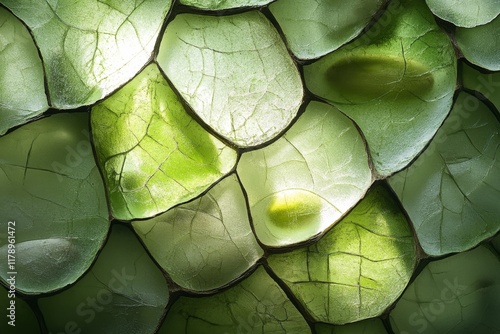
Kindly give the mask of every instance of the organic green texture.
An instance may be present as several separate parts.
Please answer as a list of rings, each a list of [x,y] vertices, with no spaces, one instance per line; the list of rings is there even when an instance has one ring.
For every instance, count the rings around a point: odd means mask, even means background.
[[[316,334],[388,334],[381,320],[377,318],[373,318],[371,319],[365,320],[350,324],[342,325],[329,325],[320,323],[315,326]]]
[[[335,324],[343,324],[378,316],[399,297],[412,275],[416,262],[415,244],[408,222],[390,193],[380,186],[372,189],[367,195],[349,214],[318,241],[310,246],[297,249],[287,253],[271,255],[268,259],[269,266],[290,288],[292,292],[315,320]]]
[[[287,127],[295,116],[302,101],[303,89],[299,73],[278,33],[264,15],[257,11],[227,16],[206,16],[187,14],[180,14],[168,25],[160,47],[158,62],[175,87],[203,121],[223,137],[239,146],[254,146],[265,142],[275,137]]]
[[[271,0],[180,0],[180,3],[186,5],[196,7],[201,9],[214,10],[220,10],[233,8],[250,7],[255,7],[264,5],[273,1]]]
[[[48,107],[44,89],[44,81],[42,64],[32,38],[27,30],[22,23],[13,15],[0,6],[0,62],[3,66],[0,66],[0,135],[2,135],[10,128],[25,123],[45,111]],[[4,65],[9,63],[9,67]]]
[[[450,109],[456,84],[456,60],[454,50],[447,36],[436,24],[433,17],[423,2],[414,0],[403,0],[392,5],[375,25],[361,38],[324,57],[312,64],[304,67],[306,85],[315,94],[333,104],[357,123],[365,135],[376,169],[383,178],[404,167],[422,150],[435,133]]]
[[[311,102],[304,113],[282,138],[265,148],[245,153],[241,157],[237,170],[248,196],[251,213],[256,234],[261,242],[270,246],[283,246],[305,241],[323,232],[357,203],[371,185],[372,177],[364,142],[353,122],[333,107],[323,103]]]
[[[174,303],[168,313],[158,334],[182,333],[191,334],[259,333],[263,334],[274,333],[311,333],[309,326],[276,282],[267,274],[263,268],[259,267],[253,274],[235,286],[218,294],[212,296],[199,298],[182,297]]]
[[[491,102],[494,104],[497,110],[500,110],[500,72],[496,72],[488,74],[482,73],[475,69],[465,64],[464,64],[462,68],[463,85],[465,89],[473,90],[480,93]],[[468,108],[475,109],[480,101],[472,99],[468,99]]]
[[[6,272],[17,271],[16,289],[26,293],[41,293],[56,290],[74,282],[88,269],[102,245],[109,228],[108,213],[103,183],[92,154],[88,129],[88,115],[83,113],[54,115],[28,124],[0,138],[0,233],[0,273],[3,283],[9,276]],[[9,226],[15,229],[15,269],[7,265],[8,236]]]
[[[104,174],[113,215],[120,219],[129,219],[149,217],[164,211],[177,204],[197,196],[231,169],[236,161],[236,152],[232,150],[206,131],[187,114],[179,100],[159,71],[156,65],[152,64],[125,86],[108,98],[92,108],[91,119],[94,142],[100,167]]]
[[[489,70],[496,71],[500,70],[499,56],[500,52],[500,16],[499,16],[487,24],[471,28],[457,28],[456,35],[457,44],[464,55],[470,62]]]
[[[205,195],[191,202],[174,208],[165,213],[150,220],[133,222],[133,227],[155,259],[177,284],[185,288],[193,290],[208,290],[215,289],[227,284],[236,279],[253,265],[263,255],[263,251],[257,243],[252,232],[246,209],[245,199],[237,178],[233,175],[221,181]]]
[[[150,259],[142,246],[131,231],[123,226],[115,225],[112,229],[108,240],[91,271],[85,275],[72,287],[57,295],[40,298],[39,305],[44,317],[49,332],[56,333],[78,332],[85,333],[153,333],[162,316],[169,298],[169,293],[166,281],[161,272]]]
[[[20,298],[11,298],[11,292],[7,289],[0,287],[0,306],[2,310],[2,316],[5,312],[7,316],[3,316],[0,325],[0,329],[1,333],[18,334],[39,334],[40,330],[38,321],[34,313],[28,304]],[[11,304],[13,300],[15,304]]]
[[[460,27],[466,27],[468,28],[486,24],[491,21],[500,14],[500,0],[482,0],[470,1],[448,0],[426,0],[427,4],[435,15]]]
[[[337,49],[354,38],[365,28],[384,2],[383,0],[356,0],[347,2],[342,0],[279,0],[272,3],[269,7],[283,31],[289,47],[296,57],[303,59],[310,59],[317,58]]]
[[[31,29],[44,61],[52,106],[59,108],[70,108],[93,103],[107,95],[133,77],[151,57],[158,33],[171,4],[171,0],[144,0],[140,2],[133,0],[114,1],[110,0],[82,0],[76,1],[30,0],[0,0],[7,7],[17,16],[21,18]]]
[[[493,242],[491,242],[493,246],[500,255],[500,235],[498,235],[491,241]]]
[[[442,260],[429,263],[405,292],[390,315],[391,324],[396,333],[417,333],[430,334],[453,333],[498,333],[500,329],[500,305],[498,301],[500,297],[500,265],[498,255],[482,246],[471,251],[455,255]]]
[[[412,221],[424,251],[432,256],[467,250],[500,230],[500,208],[499,204],[500,184],[500,160],[498,159],[500,150],[500,124],[491,111],[473,96],[461,92],[450,115],[424,153],[408,168],[390,178],[389,182],[397,194]]]

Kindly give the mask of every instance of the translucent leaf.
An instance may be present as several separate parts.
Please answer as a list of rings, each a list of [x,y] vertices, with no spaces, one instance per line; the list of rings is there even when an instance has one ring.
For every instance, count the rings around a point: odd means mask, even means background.
[[[14,297],[12,294],[15,289],[15,281],[11,291],[10,288],[10,284],[7,285],[8,289],[1,287],[0,290],[0,307],[2,311],[2,319],[0,323],[0,333],[17,334],[39,334],[40,332],[38,321],[31,307],[22,299],[18,297]]]
[[[3,66],[0,66],[0,135],[3,135],[8,129],[17,125],[22,124],[42,113],[48,108],[44,87],[44,77],[42,65],[38,52],[31,36],[20,20],[0,6],[0,62]]]
[[[243,153],[237,171],[247,192],[256,235],[262,243],[272,246],[282,246],[304,241],[323,232],[357,203],[371,184],[372,177],[368,162],[368,157],[362,137],[352,122],[336,109],[324,103],[312,102],[293,127],[289,129],[282,138],[264,149]]]
[[[353,39],[365,28],[384,2],[383,0],[357,0],[353,1],[331,0],[279,0],[268,6],[283,31],[289,47],[296,57],[303,59],[311,59],[320,57],[338,48]]]
[[[300,76],[280,36],[264,15],[256,11],[228,16],[206,16],[186,14],[179,15],[168,25],[160,47],[158,62],[176,88],[203,121],[223,137],[240,146],[251,146],[263,143],[275,137],[287,127],[295,116],[302,100],[302,85]]]
[[[82,105],[91,104],[107,95],[133,77],[151,57],[158,33],[171,4],[171,0],[144,0],[139,2],[134,0],[126,0],[120,1],[104,0],[57,1],[51,0],[0,0],[7,7],[30,27],[43,57],[52,105],[58,108],[72,108]]]
[[[316,334],[388,334],[382,322],[379,318],[372,318],[374,319],[365,320],[357,322],[351,324],[339,325],[332,325],[324,324],[320,323],[315,326]]]
[[[92,108],[91,119],[94,141],[100,166],[104,174],[113,215],[120,219],[128,219],[150,217],[164,211],[177,204],[195,197],[230,170],[236,162],[236,153],[206,131],[187,114],[179,100],[159,71],[156,65],[152,64],[125,86],[108,98]]]
[[[169,298],[167,283],[161,272],[155,265],[131,231],[125,227],[116,224],[112,229],[109,239],[91,270],[79,281],[73,286],[59,294],[39,299],[39,305],[44,317],[49,332],[56,333],[78,332],[85,333],[153,333],[160,321]]]
[[[273,1],[271,0],[180,0],[180,3],[186,5],[191,6],[202,9],[213,10],[220,10],[233,8],[250,7],[255,7],[264,5]]]
[[[252,266],[264,253],[257,243],[250,227],[245,199],[237,178],[233,175],[221,181],[205,195],[189,203],[176,207],[165,213],[150,220],[133,222],[134,229],[142,239],[145,245],[162,268],[166,270],[177,284],[185,288],[195,290],[209,290],[218,288],[229,283],[237,278]]]
[[[472,251],[455,255],[442,260],[429,263],[405,292],[390,315],[391,324],[397,333],[417,333],[430,334],[453,333],[498,333],[500,329],[500,303],[500,264],[498,256],[485,247],[480,247]]]
[[[485,25],[479,26],[472,28],[457,28],[455,35],[457,43],[465,57],[472,63],[484,68],[495,71],[500,70],[500,63],[499,59],[500,49],[500,15],[496,19]],[[500,0],[497,5],[500,7]]]
[[[375,167],[381,176],[386,176],[406,166],[425,146],[435,133],[450,109],[456,84],[456,60],[454,50],[447,35],[438,28],[433,17],[423,2],[406,0],[394,2],[375,25],[359,39],[322,58],[313,64],[304,67],[306,84],[311,91],[330,102],[354,120],[365,134]]]
[[[216,295],[201,298],[181,297],[175,303],[169,311],[158,334],[182,333],[192,334],[259,333],[263,334],[272,333],[311,333],[309,326],[276,282],[263,270],[260,266],[252,275],[237,285]]]
[[[500,72],[493,73],[489,74],[484,74],[476,70],[471,67],[464,64],[462,74],[463,79],[462,80],[465,88],[474,90],[480,93],[485,97],[489,99],[495,106],[497,110],[500,110]],[[477,108],[479,101],[474,99],[469,99],[467,100],[471,105],[467,107],[473,109]]]
[[[432,255],[438,255],[467,250],[500,230],[500,208],[499,204],[500,184],[500,160],[498,159],[500,150],[500,124],[491,111],[473,96],[466,93],[460,93],[452,112],[427,149],[409,168],[391,177],[389,181],[409,215],[414,225],[421,244],[425,252]]]
[[[41,293],[56,290],[74,282],[88,269],[102,245],[109,228],[108,213],[103,183],[93,156],[88,127],[88,114],[84,113],[54,115],[28,124],[0,138],[0,258],[6,259],[9,247],[8,232],[15,228],[15,264],[12,268],[5,260],[0,261],[0,274],[3,281],[9,276],[8,272],[17,271],[16,288],[25,293]]]
[[[446,0],[426,0],[427,4],[435,15],[460,27],[473,27],[485,24],[491,21],[500,14],[500,0],[484,0],[468,1]]]
[[[269,265],[274,271],[290,288],[292,292],[315,320],[335,324],[343,324],[378,316],[399,297],[409,281],[416,263],[415,245],[410,227],[396,202],[385,188],[379,186],[370,191],[367,195],[347,216],[317,242],[307,247],[299,248],[288,253],[271,255],[268,259]]]

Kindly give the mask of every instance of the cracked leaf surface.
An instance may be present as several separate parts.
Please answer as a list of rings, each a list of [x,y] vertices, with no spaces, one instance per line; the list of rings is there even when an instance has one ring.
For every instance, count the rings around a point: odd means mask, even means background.
[[[104,175],[113,215],[120,219],[129,219],[149,217],[164,211],[177,204],[193,198],[206,190],[209,186],[231,170],[236,160],[236,152],[225,145],[206,131],[187,114],[179,100],[159,71],[156,65],[152,64],[125,86],[108,98],[92,108],[91,119],[94,142],[100,167]]]
[[[431,255],[440,255],[453,252],[460,252],[470,248],[499,231],[500,227],[499,217],[500,213],[499,201],[500,183],[500,162],[499,158],[500,146],[500,124],[491,111],[481,102],[473,96],[466,93],[460,93],[450,116],[445,122],[427,149],[411,166],[390,178],[389,182],[402,202],[412,221],[424,251]]]
[[[225,285],[236,279],[253,265],[264,253],[255,239],[248,218],[247,210],[244,196],[237,178],[233,175],[221,181],[205,195],[191,202],[174,208],[165,213],[150,220],[133,222],[133,227],[153,256],[160,265],[178,285],[191,290],[212,290]]]
[[[343,324],[378,316],[399,297],[409,281],[416,263],[415,245],[409,225],[394,199],[388,191],[379,186],[371,190],[363,200],[344,218],[317,242],[307,247],[303,247],[287,253],[271,255],[268,259],[269,266],[290,288],[293,293],[311,316],[317,321],[335,324]]]
[[[384,0],[359,0],[346,2],[341,0],[280,0],[272,3],[269,7],[272,13],[276,18],[283,31],[290,49],[299,59],[314,59],[333,51],[354,38],[364,29],[383,4]]]
[[[407,289],[390,314],[390,321],[395,332],[402,333],[408,332],[413,333],[435,334],[448,333],[495,333],[500,331],[500,320],[498,316],[500,312],[500,268],[499,257],[486,247],[481,246],[471,251],[454,255],[444,259],[429,263]]]
[[[388,176],[409,164],[425,146],[435,133],[450,110],[456,83],[456,59],[453,47],[447,36],[436,24],[432,15],[422,2],[414,0],[394,1],[378,22],[362,37],[313,63],[304,67],[306,85],[313,93],[325,99],[353,119],[359,126],[365,135],[373,160],[374,165],[381,177]]]
[[[180,3],[186,5],[191,6],[202,9],[213,10],[219,10],[235,8],[264,6],[274,0],[180,0]]]
[[[197,334],[254,333],[266,334],[271,333],[311,333],[309,326],[304,319],[279,286],[265,271],[261,266],[253,274],[238,284],[229,289],[212,296],[199,298],[181,297],[173,305],[169,311],[158,334],[176,333]]]
[[[133,233],[124,226],[114,225],[111,231],[110,237],[91,270],[87,273],[73,286],[59,294],[38,299],[49,332],[54,333],[67,332],[69,322],[75,330],[80,329],[82,333],[153,333],[162,316],[169,298],[169,293],[166,280],[160,271],[149,257]]]
[[[371,184],[372,176],[364,143],[358,131],[352,122],[335,108],[324,103],[311,102],[304,113],[282,138],[265,148],[245,153],[241,157],[237,170],[247,194],[256,234],[260,241],[267,245],[279,247],[304,241],[323,232],[351,208],[365,193]]]
[[[0,135],[2,135],[10,128],[24,123],[44,112],[48,107],[47,100],[44,89],[44,77],[42,65],[38,52],[31,36],[23,24],[13,15],[5,9],[0,6],[0,62],[3,66],[0,66]]]
[[[442,19],[450,22],[459,27],[473,27],[486,24],[491,21],[500,14],[500,0],[482,0],[470,1],[448,0],[426,0],[427,4],[434,14]]]
[[[203,121],[223,137],[239,146],[254,146],[272,139],[287,127],[295,116],[302,101],[303,91],[300,75],[277,31],[262,13],[255,11],[227,16],[206,16],[187,14],[180,14],[169,24],[163,37],[158,57],[159,64],[178,91]]]
[[[171,4],[171,0],[125,0],[120,2],[111,0],[77,0],[69,1],[47,0],[0,0],[3,4],[24,21],[31,29],[44,61],[52,105],[58,108],[72,108],[93,103],[112,92],[135,75],[151,57],[158,33]]]
[[[17,273],[16,288],[25,293],[42,293],[56,290],[74,282],[87,270],[104,241],[109,226],[107,205],[102,180],[94,160],[88,132],[88,115],[83,113],[55,115],[27,124],[0,138],[0,254],[7,260],[8,240],[8,221],[16,221],[16,267]],[[8,277],[7,261],[1,261],[0,266],[0,274],[3,281]]]

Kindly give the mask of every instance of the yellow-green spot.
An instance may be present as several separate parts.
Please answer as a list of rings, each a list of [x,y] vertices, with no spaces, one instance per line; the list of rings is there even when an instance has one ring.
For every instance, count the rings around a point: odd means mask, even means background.
[[[273,196],[269,203],[267,211],[271,222],[279,227],[289,228],[300,227],[319,219],[319,215],[322,207],[322,201],[320,197],[310,192],[302,190],[286,190],[278,193]]]

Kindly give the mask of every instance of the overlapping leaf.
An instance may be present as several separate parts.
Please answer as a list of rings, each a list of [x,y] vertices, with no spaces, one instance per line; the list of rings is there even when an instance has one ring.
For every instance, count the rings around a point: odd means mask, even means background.
[[[48,329],[52,333],[70,332],[93,333],[153,333],[162,316],[169,298],[167,283],[161,272],[149,257],[132,232],[125,227],[117,225],[112,228],[110,237],[92,269],[76,284],[63,292],[53,296],[42,298],[38,302]]]
[[[278,0],[270,5],[270,9],[284,33],[289,47],[296,57],[303,59],[311,59],[320,57],[336,49],[354,38],[365,28],[384,2],[383,0],[357,0],[353,1],[331,0]]]
[[[271,0],[180,0],[180,3],[202,9],[213,10],[220,10],[234,8],[251,7],[255,7],[264,5],[273,1]]]
[[[74,1],[26,0],[0,0],[7,7],[30,27],[43,58],[52,105],[58,108],[70,108],[93,103],[110,93],[134,76],[151,57],[158,33],[171,4],[171,0],[146,0],[138,2],[134,0],[113,1],[87,0]]]
[[[396,333],[419,333],[430,334],[453,333],[495,333],[500,331],[500,305],[498,301],[500,297],[500,265],[498,254],[494,254],[487,248],[482,246],[472,251],[459,254],[428,264],[405,292],[390,315],[390,320]]]
[[[311,333],[309,326],[275,281],[260,266],[252,275],[234,287],[213,296],[200,298],[180,297],[168,312],[159,334],[181,333],[190,334],[258,333],[264,334],[271,333]]]
[[[495,105],[496,109],[500,111],[500,72],[489,73],[489,74],[482,73],[475,69],[465,64],[464,63],[462,74],[464,88],[475,91],[474,94],[480,93],[482,95]],[[468,102],[472,104],[468,107],[475,109],[480,101],[472,99],[468,99]]]
[[[345,113],[357,123],[365,135],[373,158],[374,165],[381,176],[386,176],[406,166],[425,146],[435,133],[449,111],[456,84],[456,60],[454,50],[447,35],[437,26],[432,15],[423,2],[412,0],[395,1],[395,2],[363,37],[322,58],[313,64],[304,67],[306,84],[312,92],[324,98]]]
[[[364,194],[373,181],[363,140],[357,129],[351,121],[336,109],[324,103],[311,102],[305,112],[294,125],[282,138],[265,148],[243,154],[237,170],[243,184],[247,192],[256,235],[262,243],[272,246],[283,246],[301,242],[321,233],[329,227],[352,207]]]
[[[340,222],[317,242],[307,247],[300,248],[288,253],[278,254],[269,256],[268,261],[271,268],[289,287],[305,308],[316,321],[338,324],[343,324],[378,316],[399,297],[411,277],[416,261],[415,245],[411,231],[405,217],[388,191],[381,187],[376,187]]]
[[[10,128],[28,121],[45,111],[48,107],[44,87],[44,77],[42,64],[32,38],[28,31],[21,22],[13,15],[0,6],[0,62],[3,66],[0,66],[0,135],[2,135]]]
[[[257,243],[251,229],[248,217],[245,200],[237,178],[233,175],[220,182],[205,195],[191,202],[172,209],[165,213],[150,220],[133,222],[134,229],[142,239],[145,245],[156,260],[169,274],[176,283],[185,288],[193,290],[209,290],[219,288],[238,278],[247,270],[262,256],[263,252]]]
[[[460,27],[474,27],[485,24],[491,21],[500,14],[500,0],[485,0],[467,1],[445,0],[426,0],[427,4],[435,15]]]
[[[499,204],[500,188],[500,162],[499,158],[500,146],[500,124],[491,111],[481,102],[473,96],[466,93],[460,93],[452,112],[424,153],[407,169],[391,177],[389,181],[412,220],[422,247],[428,254],[437,255],[467,250],[500,230],[500,208]]]
[[[0,266],[1,279],[5,281],[11,271],[17,271],[16,289],[28,293],[41,293],[56,290],[74,282],[86,271],[93,261],[107,234],[109,225],[104,186],[93,156],[88,127],[88,115],[82,113],[54,115],[24,126],[0,138],[0,255],[2,259]],[[15,229],[16,242],[15,261],[14,268],[8,266],[7,258],[8,246],[8,225]]]
[[[158,57],[158,62],[178,91],[205,123],[221,135],[238,146],[252,146],[261,144],[275,137],[287,127],[295,116],[302,100],[302,85],[299,73],[278,33],[264,15],[255,10],[241,14],[226,16],[206,16],[187,14],[178,15],[168,26],[162,41]]]
[[[107,99],[93,107],[91,117],[94,141],[100,166],[104,174],[113,215],[120,219],[128,219],[150,217],[184,201],[191,199],[205,190],[234,166],[236,159],[236,153],[206,131],[187,114],[179,100],[159,71],[156,65],[152,64],[129,83]]]
[[[40,327],[36,316],[30,306],[22,299],[18,297],[11,297],[12,292],[10,289],[10,284],[8,284],[10,290],[0,287],[0,306],[2,310],[2,314],[5,315],[0,323],[0,329],[1,333],[18,334],[24,334],[28,333],[33,334],[40,334]]]

